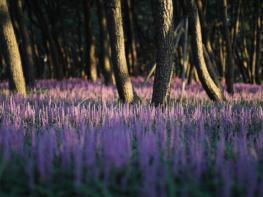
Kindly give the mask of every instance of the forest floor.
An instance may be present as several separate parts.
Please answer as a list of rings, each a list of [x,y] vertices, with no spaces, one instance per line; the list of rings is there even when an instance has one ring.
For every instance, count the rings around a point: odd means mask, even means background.
[[[153,197],[174,196],[263,196],[263,86],[240,84],[235,85],[235,93],[227,102],[217,103],[211,103],[200,85],[195,83],[186,87],[186,93],[181,98],[181,82],[176,79],[172,82],[171,101],[165,108],[155,108],[149,105],[152,91],[152,81],[142,86],[143,78],[137,78],[133,80],[137,93],[144,101],[138,105],[123,105],[118,102],[116,88],[103,86],[101,82],[93,83],[79,79],[74,79],[61,81],[49,80],[38,81],[34,90],[30,91],[27,97],[16,95],[7,95],[7,83],[0,83],[0,196],[109,196],[149,196]]]

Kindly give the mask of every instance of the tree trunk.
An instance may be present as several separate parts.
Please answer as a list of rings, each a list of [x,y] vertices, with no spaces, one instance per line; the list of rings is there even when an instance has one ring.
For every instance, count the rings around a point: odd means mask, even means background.
[[[263,70],[261,62],[262,58],[262,51],[261,53],[262,45],[262,18],[261,13],[262,7],[260,3],[260,1],[257,1],[258,5],[257,3],[257,38],[256,57],[256,72],[255,74],[256,78],[256,82],[257,84],[261,84],[260,75],[260,70],[263,74]]]
[[[202,35],[203,44],[204,50],[205,59],[208,71],[211,77],[217,86],[221,88],[221,86],[217,70],[216,69],[216,64],[212,61],[211,57],[214,56],[211,44],[211,32],[213,28],[212,24],[208,24],[206,18],[205,11],[206,13],[206,7],[204,4],[205,2],[201,0],[196,0],[196,4],[198,11],[200,20]]]
[[[136,73],[137,56],[136,43],[136,38],[134,22],[134,17],[132,4],[131,0],[125,0],[123,1],[124,7],[124,15],[125,15],[124,19],[125,25],[124,24],[124,29],[126,36],[126,57],[128,65],[128,69],[129,68],[131,73]]]
[[[204,8],[204,4],[203,0],[194,0],[196,1],[196,5],[198,10],[200,22],[202,34],[202,37],[203,41],[205,44],[205,46],[208,41],[209,43],[208,38],[207,34],[209,34],[209,30],[208,25],[206,21],[206,19],[204,11],[205,11]]]
[[[226,61],[225,60],[225,48],[222,36],[221,35],[217,35],[219,36],[218,40],[219,38],[218,48],[219,46],[219,62],[218,67],[220,78],[221,79],[225,78],[224,74],[225,74]]]
[[[131,103],[135,102],[137,98],[132,85],[131,80],[129,76],[126,58],[125,53],[124,36],[122,19],[121,6],[121,0],[104,0],[107,16],[107,21],[110,37],[111,48],[112,54],[112,61],[116,84],[119,96],[121,101],[127,103]]]
[[[237,2],[233,1],[232,3],[236,6],[235,9],[234,24],[232,28],[231,35],[232,45],[233,57],[234,55],[234,51],[236,47],[237,39],[237,35],[240,29],[240,21],[241,5],[241,0],[237,0]]]
[[[96,55],[96,51],[95,38],[92,34],[90,15],[91,3],[93,2],[90,0],[83,0],[84,9],[85,31],[85,37],[86,41],[85,44],[86,52],[85,56],[86,60],[85,59],[86,65],[86,71],[88,79],[94,82],[95,81],[97,80],[97,74]]]
[[[33,53],[30,39],[28,30],[25,23],[25,17],[23,11],[23,9],[22,0],[17,0],[15,1],[14,2],[15,9],[17,16],[17,20],[19,28],[19,32],[21,36],[22,40],[22,45],[24,57],[24,69],[25,67],[24,72],[26,84],[31,87],[34,86],[35,78],[34,64],[33,57]]]
[[[13,27],[9,13],[7,2],[6,0],[0,0],[0,28],[2,40],[2,44],[5,50],[6,61],[9,67],[10,75],[9,85],[11,90],[13,90],[23,95],[26,95],[25,81],[24,79],[21,60],[17,43]]]
[[[88,64],[86,65],[88,65],[87,69],[88,73],[88,79],[92,81],[93,82],[95,82],[97,79],[98,74],[97,71],[96,54],[96,43],[95,38],[93,35],[90,40],[90,42],[89,46],[87,46],[88,48],[87,53],[88,57],[87,60]]]
[[[105,11],[102,0],[97,0],[97,4],[98,16],[100,32],[100,53],[99,64],[101,65],[104,78],[104,81],[105,85],[110,85],[114,83],[114,77],[112,71],[110,59],[110,51],[109,40],[109,36],[107,32],[107,24],[105,15]]]
[[[254,18],[253,16],[254,22],[252,44],[251,63],[251,73],[252,75],[251,82],[260,84],[259,73],[260,69],[261,49],[261,9],[259,1],[255,1],[254,5],[255,7],[255,13]]]
[[[227,9],[227,0],[221,0],[222,6],[222,10],[223,12],[222,17],[224,29],[224,35],[226,47],[226,72],[225,77],[226,81],[227,91],[228,93],[233,94],[234,92],[233,82],[234,80],[234,61],[232,48],[230,38],[230,34],[229,32],[227,18],[228,18]]]
[[[173,40],[174,42],[173,35],[173,4],[172,0],[158,0],[156,8],[157,8],[156,23],[157,21],[157,38],[158,36],[157,43],[157,66],[156,71],[153,88],[152,103],[156,106],[166,103],[170,92],[170,85],[173,72]]]
[[[214,68],[216,67],[213,63],[211,59],[210,55],[207,49],[206,48],[206,47],[203,43],[203,48],[205,60],[206,64],[209,74],[214,82],[218,87],[222,89],[221,84],[219,79],[217,70]]]
[[[202,85],[210,99],[214,100],[215,101],[220,101],[224,100],[224,96],[220,88],[216,86],[216,85],[209,74],[208,70],[207,69],[205,61],[203,48],[202,35],[199,17],[197,8],[194,1],[190,0],[187,0],[187,11],[190,18],[189,19],[190,23],[189,24],[191,35],[191,40],[193,55],[193,57],[198,74],[198,76],[202,84]]]

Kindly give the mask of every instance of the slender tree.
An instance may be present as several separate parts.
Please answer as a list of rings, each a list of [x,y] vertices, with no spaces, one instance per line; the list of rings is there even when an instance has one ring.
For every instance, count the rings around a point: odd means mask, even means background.
[[[152,103],[156,106],[166,103],[170,90],[170,85],[173,72],[173,29],[173,0],[158,0],[156,6],[157,10],[156,14],[157,30],[157,64],[156,71],[153,88]]]
[[[24,64],[26,65],[23,65],[24,69],[25,80],[27,85],[32,87],[34,85],[35,77],[35,70],[34,68],[33,53],[30,38],[29,32],[26,26],[25,20],[25,16],[23,12],[23,4],[22,0],[17,0],[13,2],[14,4],[15,11],[17,15],[17,20],[19,28],[19,32],[17,32],[21,35],[22,41],[22,49],[24,57]]]
[[[195,65],[198,75],[199,78],[202,84],[202,85],[210,99],[214,100],[215,101],[220,101],[224,100],[224,96],[221,90],[215,83],[212,79],[207,69],[207,67],[205,61],[203,48],[202,35],[200,21],[197,7],[194,0],[186,0],[186,9],[189,16],[189,27],[191,35],[191,40],[192,52]]]
[[[251,82],[255,83],[260,84],[259,74],[260,72],[261,53],[261,33],[262,35],[261,26],[261,11],[262,13],[260,5],[261,6],[259,1],[255,1],[254,3],[255,11],[254,17],[253,32],[253,39],[252,43],[253,43],[252,49],[251,60]]]
[[[110,49],[109,36],[107,32],[107,24],[106,20],[105,11],[102,0],[97,0],[97,7],[99,24],[100,34],[100,39],[99,37],[100,43],[100,62],[99,62],[102,68],[104,79],[105,85],[108,85],[113,84],[114,80],[114,76],[112,72],[111,64],[110,59]]]
[[[121,6],[121,0],[104,0],[106,11],[107,17],[107,21],[110,37],[112,56],[111,55],[116,84],[119,96],[121,101],[127,103],[131,103],[136,102],[138,98],[134,92],[131,80],[129,76],[126,57],[125,56],[125,50],[124,37],[122,17]]]
[[[9,67],[10,75],[9,85],[11,90],[13,90],[23,95],[26,95],[25,81],[24,79],[21,60],[17,43],[13,27],[9,13],[7,2],[7,0],[0,0],[0,30],[2,41],[2,46],[5,50],[6,61]]]
[[[92,0],[83,0],[84,15],[85,25],[85,36],[86,44],[85,42],[86,54],[85,56],[86,60],[86,72],[89,80],[93,81],[93,82],[97,80],[97,72],[96,55],[96,51],[95,38],[93,34],[92,33],[91,22],[90,18],[91,16],[90,11],[91,13]]]
[[[224,35],[226,47],[226,73],[225,77],[226,81],[227,91],[228,93],[233,94],[234,92],[233,84],[234,78],[234,60],[232,48],[231,43],[229,30],[227,18],[228,18],[227,8],[228,8],[227,4],[227,0],[221,0],[222,10],[223,12],[222,17],[224,29]]]
[[[130,72],[135,73],[136,73],[137,56],[136,41],[137,43],[136,36],[134,21],[134,2],[131,0],[125,0],[121,2],[123,2],[124,12],[124,23],[125,21],[124,29],[126,37],[126,57],[128,65]]]

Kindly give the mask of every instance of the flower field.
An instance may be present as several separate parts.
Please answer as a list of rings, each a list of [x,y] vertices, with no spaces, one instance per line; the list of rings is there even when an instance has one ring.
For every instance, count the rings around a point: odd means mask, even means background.
[[[138,94],[144,101],[137,105],[125,105],[118,103],[116,90],[112,87],[106,87],[98,83],[93,84],[80,79],[67,80],[59,82],[50,80],[37,82],[36,88],[26,97],[15,95],[7,96],[0,94],[0,196],[119,196],[140,196],[144,197],[183,196],[263,196],[263,86],[235,84],[236,94],[225,103],[213,103],[209,101],[200,85],[194,84],[187,87],[185,97],[181,98],[180,81],[176,80],[172,83],[171,102],[166,108],[154,108],[149,103],[152,91],[152,81],[142,86],[142,79],[133,79]],[[7,83],[1,83],[0,87],[4,92],[7,87]]]

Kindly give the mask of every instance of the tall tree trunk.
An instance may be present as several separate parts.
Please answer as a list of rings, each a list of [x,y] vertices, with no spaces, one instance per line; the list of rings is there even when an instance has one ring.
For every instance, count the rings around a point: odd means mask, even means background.
[[[205,15],[204,10],[204,4],[203,0],[194,0],[196,1],[196,5],[198,10],[201,27],[202,35],[203,42],[205,43],[205,46],[207,42],[209,42],[207,34],[209,34],[209,32],[207,32],[211,29],[208,28],[208,24],[207,24]]]
[[[107,16],[107,22],[110,36],[110,40],[112,53],[112,61],[116,84],[119,96],[121,101],[127,103],[132,103],[136,101],[137,97],[134,91],[128,71],[127,63],[125,55],[125,51],[124,36],[122,19],[121,4],[121,0],[104,0]]]
[[[198,76],[202,84],[202,85],[210,99],[214,100],[215,101],[220,101],[224,100],[224,96],[220,88],[216,86],[216,85],[209,74],[208,70],[207,69],[205,61],[203,48],[202,35],[199,17],[197,8],[195,2],[192,0],[187,0],[187,11],[190,18],[189,19],[189,24],[191,35],[191,41],[192,45],[193,57],[198,74]]]
[[[236,6],[235,9],[234,24],[232,28],[231,35],[232,45],[233,55],[234,57],[234,51],[236,46],[237,40],[237,35],[239,31],[240,27],[240,21],[241,5],[241,0],[237,0],[232,2],[233,6],[235,5]]]
[[[88,47],[87,54],[88,57],[87,58],[88,65],[87,69],[88,75],[87,75],[89,80],[92,80],[90,81],[95,82],[97,79],[98,75],[97,70],[96,53],[96,41],[94,36],[92,36],[90,40],[90,42],[89,46],[86,47]]]
[[[261,13],[262,7],[262,3],[261,5],[259,0],[257,2],[257,38],[256,57],[256,74],[255,72],[256,82],[257,84],[261,84],[260,75],[260,71],[261,71],[263,75],[263,68],[261,63],[262,57],[262,51],[261,53],[262,45],[262,15],[261,17],[262,11]]]
[[[83,64],[84,66],[86,62],[84,58],[83,58],[85,54],[85,48],[83,51],[83,42],[85,42],[85,37],[83,40],[82,31],[83,27],[82,22],[82,17],[83,13],[80,12],[76,15],[78,16],[77,19],[78,28],[77,29],[78,31],[77,36],[78,34],[77,44],[78,48],[77,46],[76,56],[78,57],[71,57],[70,54],[70,48],[68,45],[65,49],[66,53],[68,54],[67,57],[66,56],[70,68],[69,71],[69,73],[73,74],[74,76],[78,76],[82,75],[77,73],[82,73],[83,69]],[[66,33],[64,32],[62,33],[64,42],[67,40],[66,37]],[[71,66],[75,64],[77,65],[77,69],[73,66]],[[80,6],[79,8],[81,10]],[[83,5],[79,5],[81,6]],[[71,63],[72,61],[72,65]]]
[[[196,5],[198,10],[200,21],[202,34],[202,38],[203,42],[205,59],[208,71],[211,77],[215,83],[218,87],[222,87],[221,86],[217,70],[216,69],[216,64],[212,61],[211,57],[214,56],[211,44],[211,32],[213,28],[211,23],[209,28],[209,24],[207,22],[205,14],[206,10],[204,3],[206,3],[202,0],[196,0]]]
[[[109,36],[107,32],[107,24],[105,15],[105,11],[102,0],[97,0],[97,4],[98,16],[100,32],[100,58],[99,62],[102,68],[104,79],[104,81],[105,85],[109,85],[114,83],[114,76],[112,72],[111,64],[110,59],[110,53]]]
[[[173,24],[173,4],[172,0],[158,0],[156,8],[157,8],[156,17],[158,36],[157,44],[158,48],[157,49],[157,64],[156,71],[153,88],[152,103],[156,106],[166,103],[170,92],[170,85],[172,77],[173,71],[173,29],[174,31]]]
[[[215,66],[212,61],[209,53],[208,50],[207,50],[205,45],[203,43],[203,49],[204,53],[205,61],[209,74],[216,85],[220,88],[222,88],[221,85],[218,75],[218,73],[216,69],[215,70]]]
[[[85,37],[86,41],[85,44],[86,52],[85,56],[86,60],[86,72],[89,80],[93,81],[93,82],[97,80],[97,74],[96,55],[95,51],[96,52],[95,38],[92,34],[90,15],[90,12],[92,0],[83,0],[84,6],[85,33]]]
[[[227,0],[221,0],[223,14],[222,15],[223,24],[224,28],[224,35],[226,47],[226,72],[225,76],[226,82],[227,92],[231,94],[235,93],[234,92],[234,88],[233,86],[234,80],[234,60],[232,48],[230,37],[229,29],[227,20],[228,16],[227,11],[228,6],[227,5]]]
[[[2,39],[2,44],[5,49],[5,51],[6,61],[9,67],[10,75],[10,89],[15,91],[23,95],[26,95],[26,91],[25,82],[23,74],[21,59],[13,27],[9,13],[7,2],[6,0],[0,0],[0,31]]]
[[[124,7],[124,12],[125,18],[124,23],[125,21],[124,30],[127,38],[126,45],[126,57],[128,65],[128,69],[129,68],[131,73],[136,73],[137,55],[136,42],[136,38],[134,21],[134,17],[132,1],[130,0],[125,0],[123,1]]]
[[[255,13],[253,19],[254,19],[253,30],[252,46],[251,61],[251,82],[254,83],[260,83],[259,76],[261,53],[261,30],[261,9],[259,1],[255,1],[254,5]]]
[[[21,36],[22,41],[22,45],[24,58],[24,69],[25,67],[24,72],[26,84],[31,87],[34,86],[35,78],[35,74],[33,57],[33,53],[30,39],[29,32],[26,26],[24,12],[23,14],[23,9],[22,0],[17,0],[15,1],[14,2],[15,9],[17,16],[17,20],[19,28],[19,32]]]
[[[225,60],[225,48],[222,36],[221,35],[217,35],[219,36],[218,40],[219,38],[218,48],[219,46],[219,62],[218,67],[220,78],[221,79],[225,78],[224,74],[225,74],[226,61]]]

